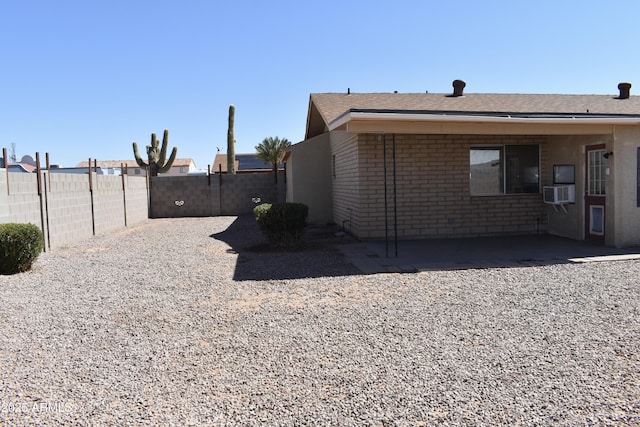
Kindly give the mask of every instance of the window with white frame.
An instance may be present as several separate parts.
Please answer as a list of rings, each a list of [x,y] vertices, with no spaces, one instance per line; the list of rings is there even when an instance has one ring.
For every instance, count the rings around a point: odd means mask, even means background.
[[[502,145],[500,146],[471,146],[470,151],[470,194],[475,195],[489,195],[535,193],[539,193],[539,145]]]
[[[589,163],[588,168],[588,187],[587,191],[589,196],[596,196],[605,195],[605,180],[606,168],[604,150],[593,150],[588,152],[588,159]]]

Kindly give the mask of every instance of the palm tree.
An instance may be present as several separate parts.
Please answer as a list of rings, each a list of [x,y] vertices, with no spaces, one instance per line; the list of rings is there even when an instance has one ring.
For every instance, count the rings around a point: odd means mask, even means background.
[[[269,137],[264,139],[261,144],[255,147],[257,153],[255,157],[267,163],[272,165],[275,176],[275,181],[277,184],[277,173],[278,165],[280,162],[280,158],[285,149],[291,145],[291,142],[285,138],[281,139],[277,137]]]

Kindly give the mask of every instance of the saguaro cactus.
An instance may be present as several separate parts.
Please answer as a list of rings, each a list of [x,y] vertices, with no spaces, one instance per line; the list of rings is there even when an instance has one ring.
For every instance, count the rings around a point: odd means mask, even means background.
[[[229,110],[228,123],[227,146],[227,172],[231,174],[236,174],[235,165],[235,146],[234,131],[235,109],[235,105],[230,105]]]
[[[140,156],[138,150],[137,143],[133,141],[133,149],[135,158],[138,165],[142,168],[148,171],[151,176],[157,176],[158,173],[164,173],[169,171],[177,155],[177,148],[174,147],[168,161],[166,161],[166,155],[168,143],[168,131],[166,128],[163,135],[162,148],[159,147],[159,142],[156,137],[155,133],[151,133],[151,145],[147,145],[146,148],[148,159],[147,163],[144,162]]]

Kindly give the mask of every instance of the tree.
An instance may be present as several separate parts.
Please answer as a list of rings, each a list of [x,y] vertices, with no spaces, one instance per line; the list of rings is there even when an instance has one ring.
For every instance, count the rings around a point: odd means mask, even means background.
[[[273,166],[275,177],[275,181],[277,184],[277,175],[278,165],[280,162],[280,158],[285,149],[287,149],[292,143],[285,138],[281,139],[277,137],[269,137],[264,139],[261,144],[255,147],[257,153],[255,157]]]

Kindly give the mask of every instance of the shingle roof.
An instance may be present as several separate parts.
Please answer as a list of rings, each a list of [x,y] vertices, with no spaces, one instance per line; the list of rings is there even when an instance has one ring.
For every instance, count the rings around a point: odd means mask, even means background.
[[[307,121],[307,139],[326,131],[327,125],[346,112],[356,110],[370,111],[429,112],[452,112],[470,114],[501,114],[538,115],[542,114],[563,116],[580,115],[619,115],[640,116],[640,96],[632,96],[627,99],[618,99],[618,95],[569,95],[535,94],[465,94],[460,97],[453,97],[446,94],[418,93],[315,93],[310,95],[309,111]]]

